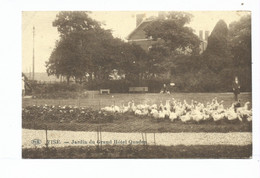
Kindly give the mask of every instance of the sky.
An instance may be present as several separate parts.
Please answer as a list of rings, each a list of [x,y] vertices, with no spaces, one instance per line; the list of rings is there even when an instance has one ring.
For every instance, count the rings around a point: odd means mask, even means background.
[[[52,23],[55,19],[58,12],[56,11],[23,11],[22,14],[22,72],[28,72],[32,71],[33,41],[33,25],[35,28],[35,72],[46,72],[45,62],[48,60],[57,40],[59,40],[59,36],[58,32],[56,28],[52,26]],[[89,15],[94,19],[104,24],[104,29],[111,29],[114,37],[120,38],[124,40],[136,27],[136,14],[146,13],[146,17],[157,16],[159,12],[151,11],[94,11]],[[192,11],[190,12],[193,16],[192,21],[187,25],[194,29],[196,34],[198,34],[200,30],[207,30],[211,32],[218,21],[222,19],[229,25],[231,22],[239,20],[242,15],[248,14],[248,12],[224,11]]]

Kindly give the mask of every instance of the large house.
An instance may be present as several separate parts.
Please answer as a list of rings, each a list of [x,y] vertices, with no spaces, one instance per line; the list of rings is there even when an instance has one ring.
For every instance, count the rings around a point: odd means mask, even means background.
[[[149,51],[153,44],[157,42],[152,39],[152,37],[147,37],[145,32],[144,29],[154,20],[152,19],[147,19],[145,18],[145,14],[137,14],[136,17],[136,27],[127,37],[128,42],[130,43],[134,43],[141,46],[145,51]],[[199,32],[199,38],[201,41],[200,48],[200,52],[201,54],[205,50],[207,46],[207,42],[209,34],[209,31],[205,31],[205,38],[203,38],[203,32],[201,29]],[[163,18],[164,14],[163,12],[162,12],[158,14],[158,18]]]
[[[145,33],[144,29],[151,21],[150,19],[149,21],[145,21],[140,23],[135,29],[133,32],[131,32],[127,38],[128,42],[130,43],[134,43],[141,46],[145,51],[148,51],[152,46],[152,45],[156,42],[151,39],[153,38],[147,38]]]

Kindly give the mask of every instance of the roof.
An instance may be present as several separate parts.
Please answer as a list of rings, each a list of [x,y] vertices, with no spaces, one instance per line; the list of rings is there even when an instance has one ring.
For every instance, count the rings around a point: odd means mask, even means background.
[[[133,35],[139,30],[143,30],[149,23],[153,21],[154,20],[145,20],[143,21],[125,38],[128,40],[130,40]]]

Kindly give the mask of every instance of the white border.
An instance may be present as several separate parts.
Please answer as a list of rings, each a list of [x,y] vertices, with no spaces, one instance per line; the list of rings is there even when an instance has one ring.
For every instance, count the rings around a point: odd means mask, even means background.
[[[260,176],[259,165],[260,156],[259,151],[259,104],[259,93],[260,89],[259,84],[260,79],[258,70],[259,64],[259,16],[259,9],[260,5],[259,0],[217,0],[213,1],[205,0],[166,0],[162,1],[136,0],[127,1],[113,0],[95,0],[90,1],[78,0],[69,1],[47,0],[42,1],[28,0],[5,0],[1,2],[0,13],[1,23],[0,34],[1,38],[0,47],[0,80],[1,84],[0,91],[1,95],[0,100],[0,160],[1,166],[0,177],[87,177],[179,177],[215,177],[242,178],[246,177],[255,178]],[[21,63],[21,11],[29,11],[46,10],[136,10],[222,10],[248,10],[252,11],[252,22],[253,26],[252,33],[253,55],[252,53],[253,91],[253,116],[254,120],[253,131],[253,158],[248,160],[176,160],[172,159],[162,160],[61,160],[21,160],[21,93],[20,89]]]

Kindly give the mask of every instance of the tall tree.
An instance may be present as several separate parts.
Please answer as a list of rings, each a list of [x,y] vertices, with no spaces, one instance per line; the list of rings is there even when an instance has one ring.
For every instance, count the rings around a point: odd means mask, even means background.
[[[219,20],[215,26],[213,30],[208,38],[208,43],[207,48],[205,52],[208,53],[213,54],[211,55],[226,56],[227,54],[227,47],[228,33],[228,29],[227,25],[224,20]]]
[[[146,71],[144,67],[146,53],[138,46],[128,44],[121,40],[113,38],[111,31],[101,28],[99,23],[88,16],[88,12],[60,12],[52,25],[57,28],[60,35],[60,40],[57,42],[56,46],[51,55],[48,62],[46,63],[48,75],[64,76],[67,78],[67,82],[72,77],[77,81],[81,81],[88,73],[96,79],[104,80],[109,78],[109,75],[113,69],[117,69],[120,73],[124,73],[131,77],[130,72],[134,76],[138,76]]]
[[[251,16],[249,13],[248,15],[242,16],[240,20],[237,21],[230,24],[229,33],[229,45],[231,53],[232,61],[232,74],[238,76],[241,83],[241,90],[247,91],[251,91],[251,64],[252,58],[251,49],[252,51],[251,44]]]
[[[153,74],[159,74],[164,73],[168,71],[169,72],[175,65],[173,61],[181,55],[199,55],[199,47],[200,41],[198,37],[193,33],[193,29],[187,26],[192,19],[192,15],[188,13],[184,12],[165,12],[165,15],[153,20],[144,30],[145,30],[147,37],[152,37],[153,40],[156,41],[152,47],[149,52],[150,57],[149,72]]]
[[[87,74],[97,73],[99,66],[93,61],[97,61],[102,57],[97,54],[102,54],[103,47],[101,43],[104,43],[108,41],[113,39],[111,32],[109,30],[105,30],[100,27],[100,23],[90,18],[88,14],[89,12],[75,11],[71,12],[60,12],[56,17],[52,25],[57,28],[60,35],[60,41],[57,42],[56,47],[53,51],[48,62],[46,63],[48,75],[54,75],[58,76],[62,75],[67,77],[68,83],[71,76],[77,80],[81,81],[83,77]]]
[[[239,66],[248,65],[246,66],[251,65],[251,15],[248,15],[244,16],[238,21],[231,23],[229,27],[230,27],[229,32],[230,45],[232,56],[234,61],[234,65]]]
[[[53,26],[56,27],[57,27],[58,33],[59,31],[61,37],[66,37],[70,35],[70,34],[74,32],[79,33],[77,32],[87,31],[95,29],[101,29],[100,25],[102,25],[88,16],[90,12],[82,11],[63,11],[59,13],[58,13],[55,20],[53,22]]]
[[[208,38],[208,43],[207,47],[205,51],[202,55],[202,58],[204,58],[208,68],[216,74],[221,72],[223,68],[230,64],[230,58],[228,48],[228,42],[227,44],[228,38],[228,29],[227,25],[223,20],[219,20]]]
[[[145,30],[147,37],[152,37],[153,41],[154,40],[159,42],[154,44],[157,46],[167,48],[169,51],[169,53],[175,53],[179,54],[180,52],[187,53],[191,53],[195,54],[198,53],[200,41],[198,37],[193,33],[193,29],[189,27],[185,26],[191,21],[192,15],[188,13],[184,12],[169,12],[165,14],[164,18],[160,18],[153,20],[153,22],[145,28]],[[160,39],[159,41],[157,40]]]

